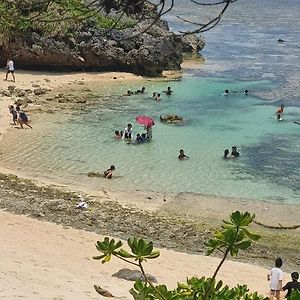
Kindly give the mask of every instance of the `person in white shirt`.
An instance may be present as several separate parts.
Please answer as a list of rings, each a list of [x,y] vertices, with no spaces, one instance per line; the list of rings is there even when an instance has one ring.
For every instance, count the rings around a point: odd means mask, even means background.
[[[10,73],[12,74],[13,82],[15,82],[14,67],[14,62],[11,60],[7,60],[7,64],[6,67],[7,69],[6,76],[5,80],[8,80],[8,74]]]
[[[275,261],[275,268],[273,268],[272,267],[271,272],[267,277],[268,281],[270,281],[270,300],[273,300],[275,294],[275,296],[276,300],[280,300],[280,292],[282,288],[283,272],[280,268],[281,268],[282,264],[282,260],[281,258],[277,258]]]
[[[124,130],[123,139],[130,140],[132,136],[132,124],[129,123],[125,129]]]

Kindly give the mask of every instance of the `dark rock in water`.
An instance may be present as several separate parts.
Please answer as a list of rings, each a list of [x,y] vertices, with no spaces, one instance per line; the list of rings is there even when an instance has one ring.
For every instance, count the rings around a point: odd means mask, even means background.
[[[280,43],[284,43],[285,41],[282,39],[278,39],[279,44]]]
[[[160,118],[161,121],[167,123],[173,123],[177,124],[179,123],[183,123],[183,121],[184,121],[182,117],[177,115],[161,115]]]
[[[169,31],[168,25],[166,21],[159,21],[149,29],[147,33],[140,33],[150,25],[153,19],[148,19],[139,23],[132,28],[128,28],[123,30],[114,29],[110,31],[96,29],[94,24],[90,21],[71,34],[62,35],[58,35],[54,37],[48,37],[35,32],[28,33],[20,38],[16,38],[11,42],[0,47],[0,64],[5,64],[7,57],[13,56],[16,64],[17,68],[32,69],[43,69],[61,71],[73,71],[77,70],[98,71],[121,71],[132,72],[137,74],[153,76],[161,75],[163,70],[178,70],[182,61],[182,53],[186,51],[200,51],[204,46],[204,40],[194,35],[177,35]]]
[[[122,269],[116,273],[111,276],[116,277],[124,279],[130,281],[134,281],[138,280],[145,281],[145,280],[141,272],[141,271],[138,270]],[[149,282],[157,283],[157,280],[155,276],[148,274],[146,274],[147,280],[151,281]]]

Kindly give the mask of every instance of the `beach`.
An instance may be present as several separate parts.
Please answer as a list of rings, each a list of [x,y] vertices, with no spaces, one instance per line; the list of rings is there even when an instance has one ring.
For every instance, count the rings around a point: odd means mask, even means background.
[[[147,264],[147,272],[157,276],[159,282],[175,287],[176,282],[185,280],[186,276],[209,276],[219,261],[219,257],[206,257],[204,243],[221,224],[222,219],[228,219],[230,212],[237,210],[248,211],[256,214],[256,220],[268,226],[291,226],[299,224],[300,207],[296,204],[279,203],[207,196],[195,193],[163,193],[139,190],[133,191],[119,190],[112,185],[105,185],[99,190],[82,189],[79,185],[66,185],[61,182],[37,178],[19,170],[2,168],[0,163],[1,174],[0,187],[0,206],[3,211],[0,215],[3,233],[1,237],[2,264],[1,277],[4,282],[0,295],[8,299],[16,299],[21,296],[28,299],[74,299],[74,295],[81,295],[80,299],[99,299],[93,288],[93,284],[99,285],[121,299],[130,299],[128,292],[133,283],[111,277],[112,274],[125,267],[124,263],[114,261],[110,264],[104,266],[90,258],[96,254],[95,242],[105,235],[123,239],[133,236],[142,237],[153,241],[156,246],[161,248],[161,258]],[[237,260],[247,262],[227,261],[219,276],[228,284],[245,283],[251,288],[267,296],[268,284],[265,278],[276,257],[281,256],[284,261],[283,271],[290,272],[299,269],[298,251],[300,244],[299,229],[272,229],[257,225],[250,227],[262,236],[261,240],[245,253],[241,253]],[[116,73],[94,74],[57,74],[34,72],[18,72],[16,87],[23,89],[33,89],[32,84],[47,89],[47,93],[38,96],[35,101],[27,106],[34,128],[42,121],[41,112],[60,110],[72,106],[73,111],[81,108],[85,103],[66,103],[54,104],[45,98],[54,97],[58,93],[71,93],[76,96],[83,89],[90,93],[89,85],[115,83],[127,81],[139,85],[143,79],[130,74]],[[1,105],[0,138],[4,138],[23,133],[9,124],[10,120],[7,105],[12,103],[11,97],[1,97]],[[87,210],[75,208],[83,198],[87,204]],[[2,88],[6,89],[12,82],[4,82]],[[285,280],[290,279],[286,273]]]

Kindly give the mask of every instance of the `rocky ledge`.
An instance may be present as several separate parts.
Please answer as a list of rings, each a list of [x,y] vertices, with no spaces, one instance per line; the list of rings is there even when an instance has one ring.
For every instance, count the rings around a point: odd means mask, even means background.
[[[153,21],[150,19],[141,22],[133,27],[122,30],[113,29],[112,31],[96,29],[95,25],[91,22],[84,24],[80,29],[66,34],[53,37],[44,36],[36,32],[30,32],[20,38],[16,38],[8,44],[0,46],[0,64],[5,64],[7,58],[13,57],[17,68],[39,70],[74,71],[123,71],[130,72],[141,75],[156,76],[160,76],[163,70],[178,70],[182,61],[182,52],[197,52],[203,48],[205,44],[204,40],[193,35],[188,36],[178,35],[170,32],[167,22],[160,20],[145,33],[141,33]]]

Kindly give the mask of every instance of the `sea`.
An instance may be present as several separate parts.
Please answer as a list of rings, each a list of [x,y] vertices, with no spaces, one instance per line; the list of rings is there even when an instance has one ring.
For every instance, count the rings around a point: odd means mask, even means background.
[[[201,64],[196,60],[183,69],[182,78],[172,81],[149,80],[118,84],[99,88],[99,100],[86,109],[63,115],[58,114],[45,116],[42,123],[32,129],[7,135],[1,146],[1,165],[29,174],[32,178],[42,178],[68,185],[84,186],[92,191],[108,188],[129,191],[138,190],[174,193],[190,192],[213,196],[287,203],[300,203],[300,125],[294,122],[300,122],[300,89],[298,85],[300,77],[300,5],[299,0],[239,0],[231,5],[217,26],[203,34],[207,44],[201,53]],[[176,1],[172,12],[164,16],[173,31],[193,30],[197,27],[181,21],[177,16],[200,23],[219,11],[214,7],[199,6],[187,0]],[[153,139],[150,143],[138,145],[114,139],[114,130],[123,130],[128,123],[133,123],[133,134],[143,133],[145,129],[134,121],[137,115],[146,115],[154,118]],[[116,165],[115,177],[111,180],[86,176],[90,172],[102,172],[111,165]],[[181,124],[168,124],[160,122],[160,115],[173,114],[181,116],[185,121]],[[222,158],[225,149],[230,149],[236,145],[241,157],[226,160]],[[146,93],[142,95],[122,96],[126,91],[139,89],[145,85]],[[283,120],[277,121],[275,113],[281,104],[285,105]],[[182,161],[177,158],[181,148],[190,158]],[[161,93],[161,102],[154,101],[151,97],[153,92]],[[168,97],[161,92],[170,86],[174,93]],[[230,91],[228,96],[223,95],[225,88]],[[249,95],[243,93],[247,88]]]

